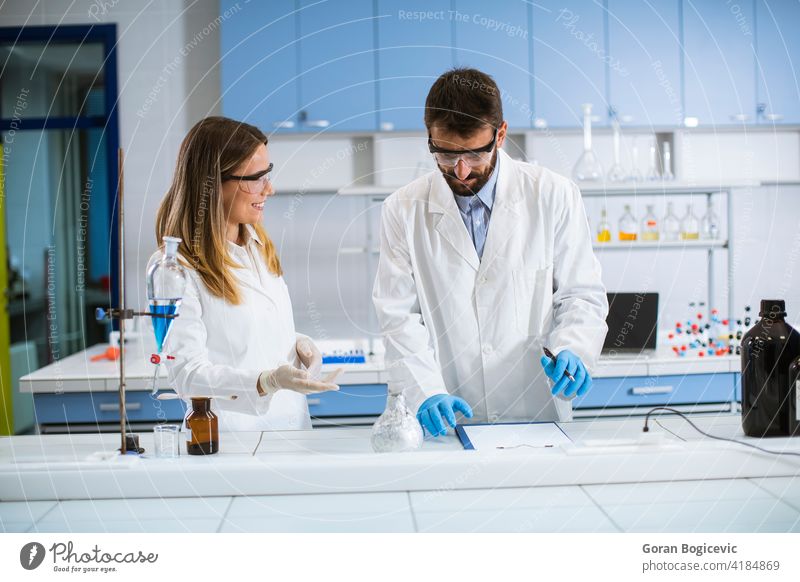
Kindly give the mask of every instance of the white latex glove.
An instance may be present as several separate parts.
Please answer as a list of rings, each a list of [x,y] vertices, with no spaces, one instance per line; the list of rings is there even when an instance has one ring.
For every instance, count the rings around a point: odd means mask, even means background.
[[[322,354],[312,340],[308,336],[298,335],[296,342],[296,352],[300,362],[309,372],[312,378],[319,378],[320,371],[322,364]]]
[[[333,382],[342,370],[340,368],[329,374],[323,380],[313,380],[308,370],[302,370],[286,363],[276,369],[263,372],[259,377],[258,384],[260,391],[265,394],[273,394],[279,390],[284,389],[291,390],[303,394],[309,394],[327,391],[337,391],[340,387]]]

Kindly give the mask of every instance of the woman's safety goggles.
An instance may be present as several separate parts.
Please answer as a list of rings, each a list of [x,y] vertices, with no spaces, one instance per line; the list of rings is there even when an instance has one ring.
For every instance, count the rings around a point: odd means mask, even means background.
[[[230,181],[235,180],[239,181],[239,187],[243,190],[249,193],[261,193],[271,181],[270,173],[273,171],[274,164],[270,163],[267,169],[252,175],[245,176],[229,175],[222,177],[222,181]]]

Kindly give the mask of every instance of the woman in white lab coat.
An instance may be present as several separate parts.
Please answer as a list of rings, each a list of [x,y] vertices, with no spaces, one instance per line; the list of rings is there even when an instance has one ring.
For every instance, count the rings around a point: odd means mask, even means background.
[[[295,332],[291,302],[275,247],[261,224],[265,200],[274,193],[270,181],[271,167],[266,135],[254,126],[221,117],[209,117],[194,125],[182,143],[172,184],[161,204],[156,218],[156,237],[180,236],[179,258],[187,271],[187,284],[183,300],[164,347],[165,353],[175,358],[166,360],[170,384],[183,397],[215,395],[212,406],[220,421],[220,430],[311,429],[305,394],[338,389],[337,385],[317,380],[322,356],[309,338]]]

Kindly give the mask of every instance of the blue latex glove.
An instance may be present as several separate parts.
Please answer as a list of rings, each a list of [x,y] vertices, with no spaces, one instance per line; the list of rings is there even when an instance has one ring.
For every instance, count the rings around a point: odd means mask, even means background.
[[[455,411],[459,411],[467,418],[471,418],[473,415],[471,408],[465,400],[451,395],[440,394],[429,397],[425,400],[420,407],[417,413],[417,418],[421,425],[431,435],[435,437],[446,435],[447,429],[444,420],[452,427],[456,426]]]
[[[552,390],[553,396],[563,394],[564,397],[581,396],[587,392],[592,386],[592,379],[580,358],[569,350],[562,350],[556,357],[555,363],[546,356],[542,356],[540,361],[546,374],[554,383]],[[570,380],[565,371],[569,372],[574,377],[574,381]]]

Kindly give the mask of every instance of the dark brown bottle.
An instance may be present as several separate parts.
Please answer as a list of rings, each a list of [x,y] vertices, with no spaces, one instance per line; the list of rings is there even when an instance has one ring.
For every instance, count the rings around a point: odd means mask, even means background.
[[[789,389],[789,393],[787,401],[789,430],[792,436],[800,435],[800,355],[791,362],[789,369],[789,378],[790,384]]]
[[[791,380],[789,376],[791,363],[800,353],[800,334],[785,322],[785,302],[781,300],[762,300],[759,314],[761,318],[743,337],[741,346],[742,384],[742,425],[745,434],[753,437],[786,436],[791,434],[789,397]]]
[[[214,454],[219,451],[218,418],[210,409],[210,399],[205,397],[191,397],[192,409],[186,418],[187,436],[187,452],[191,455],[205,455]]]

